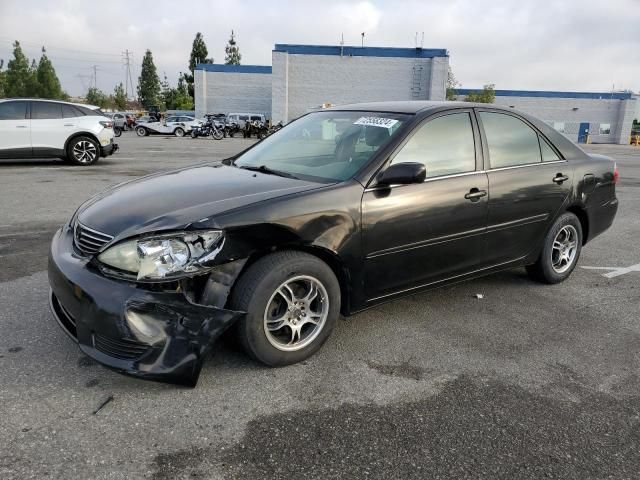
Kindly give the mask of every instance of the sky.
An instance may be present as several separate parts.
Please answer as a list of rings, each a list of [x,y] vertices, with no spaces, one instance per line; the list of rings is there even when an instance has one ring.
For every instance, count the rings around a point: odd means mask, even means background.
[[[224,63],[224,48],[233,28],[244,64],[270,65],[272,45],[280,43],[338,45],[343,34],[346,45],[360,45],[363,31],[365,46],[416,47],[416,31],[419,45],[424,31],[424,48],[447,48],[453,73],[463,88],[475,88],[492,82],[499,89],[582,91],[640,90],[640,0],[557,0],[546,2],[538,0],[342,1],[235,0],[227,2],[140,0],[98,2],[75,0],[0,0],[0,59],[11,60],[13,40],[19,40],[29,58],[39,58],[41,47],[45,46],[65,90],[73,96],[83,95],[94,80],[94,64],[99,88],[110,94],[117,82],[126,81],[122,53],[127,49],[132,52],[132,74],[135,87],[145,49],[151,49],[161,80],[165,73],[170,83],[175,83],[180,71],[186,71],[192,42],[197,31],[202,32],[211,57],[218,63]]]

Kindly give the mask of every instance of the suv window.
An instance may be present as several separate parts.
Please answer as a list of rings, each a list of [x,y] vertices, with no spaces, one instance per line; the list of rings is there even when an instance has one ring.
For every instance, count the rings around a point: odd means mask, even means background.
[[[31,103],[31,119],[62,119],[62,109],[61,104],[57,103],[36,101]]]
[[[491,168],[496,168],[537,163],[541,162],[540,146],[538,142],[538,134],[523,121],[511,115],[492,112],[480,112],[480,116],[487,140]]]
[[[0,103],[0,120],[23,120],[26,118],[27,106],[27,102],[23,101],[11,101]]]
[[[71,105],[62,104],[62,113],[64,118],[70,118],[86,116],[84,115],[86,114],[79,109]]]
[[[251,116],[251,120],[254,121],[262,121],[262,117],[260,116]]]
[[[470,172],[475,170],[475,145],[471,120],[468,112],[443,115],[429,121],[421,126],[392,160],[392,164],[406,162],[419,162],[425,165],[427,178],[453,174]]]

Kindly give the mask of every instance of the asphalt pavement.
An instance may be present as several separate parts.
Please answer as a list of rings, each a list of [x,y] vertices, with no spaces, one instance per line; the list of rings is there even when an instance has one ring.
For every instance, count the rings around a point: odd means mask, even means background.
[[[119,140],[121,151],[91,167],[71,167],[52,160],[0,161],[0,479],[83,479],[414,478],[519,478],[632,479],[640,477],[640,147],[593,145],[587,149],[617,158],[620,172],[618,217],[610,230],[584,247],[578,267],[567,282],[552,286],[533,283],[521,268],[388,303],[339,322],[331,338],[317,355],[299,365],[276,369],[267,368],[250,360],[224,337],[203,369],[197,389],[190,389],[140,380],[114,373],[84,356],[57,326],[47,307],[46,255],[51,236],[85,198],[114,184],[145,174],[227,157],[252,144],[244,139],[213,140],[165,137],[138,138],[126,132]]]

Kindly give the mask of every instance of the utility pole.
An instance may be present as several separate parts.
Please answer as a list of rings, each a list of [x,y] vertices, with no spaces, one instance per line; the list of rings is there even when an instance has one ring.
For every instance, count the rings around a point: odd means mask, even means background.
[[[132,79],[131,74],[131,57],[134,53],[126,49],[123,53],[123,61],[126,68],[125,85],[125,93],[128,100],[129,96],[128,94],[129,90],[129,86],[131,86],[132,96],[134,91]]]
[[[97,88],[97,71],[98,67],[97,65],[93,65],[92,67],[93,71],[93,78],[94,88],[98,89]]]
[[[363,47],[364,46],[364,42],[365,32],[362,32],[361,35],[361,47]]]

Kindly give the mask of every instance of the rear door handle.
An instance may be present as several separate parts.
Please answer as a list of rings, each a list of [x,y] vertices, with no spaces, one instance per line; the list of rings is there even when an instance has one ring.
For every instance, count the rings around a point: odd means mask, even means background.
[[[64,124],[65,127],[71,127],[75,126],[75,124]]]
[[[565,181],[566,181],[570,178],[568,176],[564,175],[561,173],[557,173],[555,177],[553,178],[553,182],[554,182],[560,185]]]
[[[468,192],[470,193],[465,194],[465,199],[471,200],[473,202],[477,201],[482,197],[486,196],[488,191],[484,190],[478,190],[480,189],[474,187]]]
[[[23,125],[17,125],[16,128],[28,128],[27,126]]]

